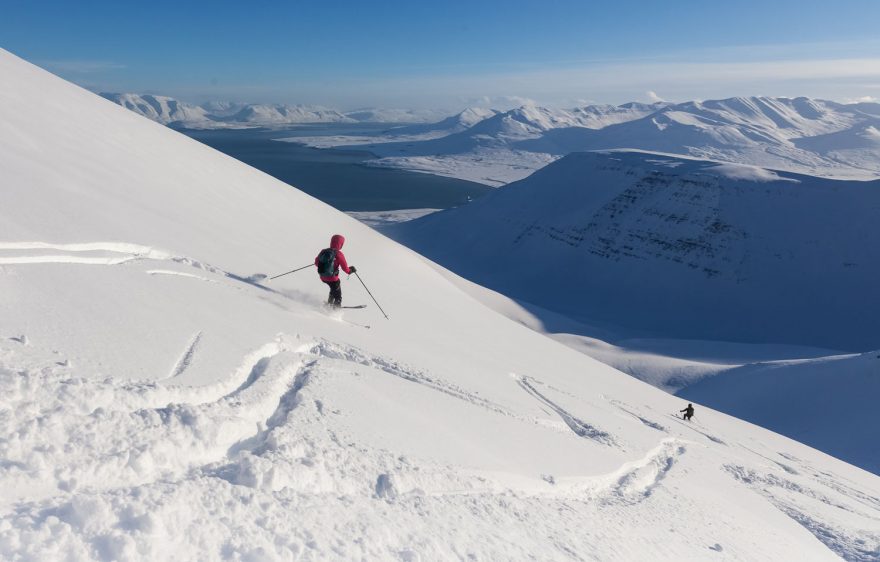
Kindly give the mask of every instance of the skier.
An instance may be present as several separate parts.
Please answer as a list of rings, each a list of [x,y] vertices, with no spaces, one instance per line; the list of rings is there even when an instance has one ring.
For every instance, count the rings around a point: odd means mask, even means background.
[[[684,412],[683,419],[690,421],[694,414],[694,408],[690,402],[687,407],[685,409],[681,410],[680,411],[680,412]]]
[[[315,261],[321,281],[327,284],[330,289],[328,300],[328,305],[337,308],[341,306],[342,300],[341,285],[339,277],[339,270],[340,268],[348,274],[355,273],[357,268],[348,265],[345,257],[341,250],[346,238],[339,234],[336,234],[331,237],[330,247],[322,250],[315,259]]]

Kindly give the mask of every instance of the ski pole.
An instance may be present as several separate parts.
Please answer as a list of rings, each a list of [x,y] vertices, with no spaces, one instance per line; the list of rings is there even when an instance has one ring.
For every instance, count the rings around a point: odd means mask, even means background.
[[[314,267],[314,263],[312,263],[305,266],[286,272],[269,278],[269,280],[275,279],[289,274],[292,273],[305,269],[309,267]]]
[[[387,320],[389,319],[388,315],[384,311],[363,281],[360,277],[357,271],[354,272],[355,275],[364,287],[367,292],[371,298],[383,314]]]

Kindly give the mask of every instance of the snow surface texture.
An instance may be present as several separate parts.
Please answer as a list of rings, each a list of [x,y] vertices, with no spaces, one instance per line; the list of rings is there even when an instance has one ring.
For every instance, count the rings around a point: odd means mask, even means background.
[[[880,280],[879,182],[844,182],[741,166],[637,153],[575,153],[518,183],[507,186],[470,204],[383,230],[439,263],[474,281],[529,304],[523,312],[504,303],[493,308],[580,351],[668,391],[678,392],[805,442],[875,472],[880,472],[880,448],[865,446],[880,439],[877,411],[869,401],[880,392],[880,362],[830,362],[825,369],[814,370],[811,362],[790,366],[785,370],[750,364],[776,359],[814,358],[838,353],[832,349],[861,350],[880,348],[880,301],[876,289]],[[671,339],[762,343],[766,349],[741,345],[677,341]],[[819,408],[811,396],[826,398],[836,388],[827,408]],[[721,373],[725,376],[693,386],[698,381]]]
[[[804,98],[751,97],[676,104],[625,104],[621,106],[594,106],[565,110],[527,106],[490,116],[464,130],[451,130],[445,135],[398,138],[392,130],[383,138],[370,138],[358,142],[357,138],[315,139],[314,144],[321,147],[344,145],[367,149],[382,157],[376,164],[456,177],[495,186],[524,178],[547,163],[567,154],[584,150],[635,149],[675,154],[844,179],[874,179],[880,175],[880,103],[841,104],[829,101]]]
[[[425,259],[299,191],[0,51],[1,242],[4,261],[0,268],[0,557],[11,560],[574,559],[785,559],[795,552],[801,560],[873,560],[880,556],[880,478],[785,438],[701,406],[693,424],[674,417],[682,401],[576,352],[483,307]],[[310,261],[333,231],[347,234],[346,254],[392,317],[388,322],[373,309],[330,315],[320,307],[326,291],[308,271],[264,285],[247,282],[253,271],[280,272]],[[346,303],[354,304],[368,296],[351,280],[343,282]]]

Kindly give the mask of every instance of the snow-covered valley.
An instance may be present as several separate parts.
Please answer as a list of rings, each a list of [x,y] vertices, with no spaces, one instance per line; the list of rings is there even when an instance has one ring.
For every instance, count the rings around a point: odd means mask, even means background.
[[[0,482],[0,556],[13,560],[164,560],[460,559],[747,560],[876,560],[880,555],[880,478],[790,439],[700,405],[693,423],[678,418],[683,401],[499,314],[447,270],[296,189],[0,51],[0,313]],[[347,236],[346,254],[391,318],[384,319],[354,277],[343,280],[344,302],[369,308],[330,313],[321,306],[327,292],[311,270],[259,284],[253,273],[275,274],[309,263],[336,231]]]

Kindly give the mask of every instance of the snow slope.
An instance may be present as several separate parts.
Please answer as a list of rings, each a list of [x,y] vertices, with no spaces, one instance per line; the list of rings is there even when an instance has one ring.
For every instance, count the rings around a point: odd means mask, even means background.
[[[865,445],[880,442],[880,432],[874,398],[880,394],[880,350],[861,354],[825,357],[798,361],[781,361],[749,365],[706,378],[682,391],[680,395],[780,432],[802,442],[849,461],[880,475],[880,454],[877,447]],[[797,412],[793,416],[791,405],[796,405]]]
[[[127,560],[458,559],[784,559],[795,551],[802,560],[875,560],[880,554],[880,479],[786,438],[701,407],[699,423],[688,424],[670,415],[682,402],[486,309],[417,255],[291,187],[0,51],[0,164],[2,168],[0,239],[0,552],[5,559]],[[330,233],[347,234],[346,253],[392,318],[386,322],[373,307],[332,316],[321,309],[324,290],[310,273],[287,276],[266,286],[247,281],[252,272],[279,272],[310,261]],[[353,279],[343,283],[347,303],[367,300]]]

